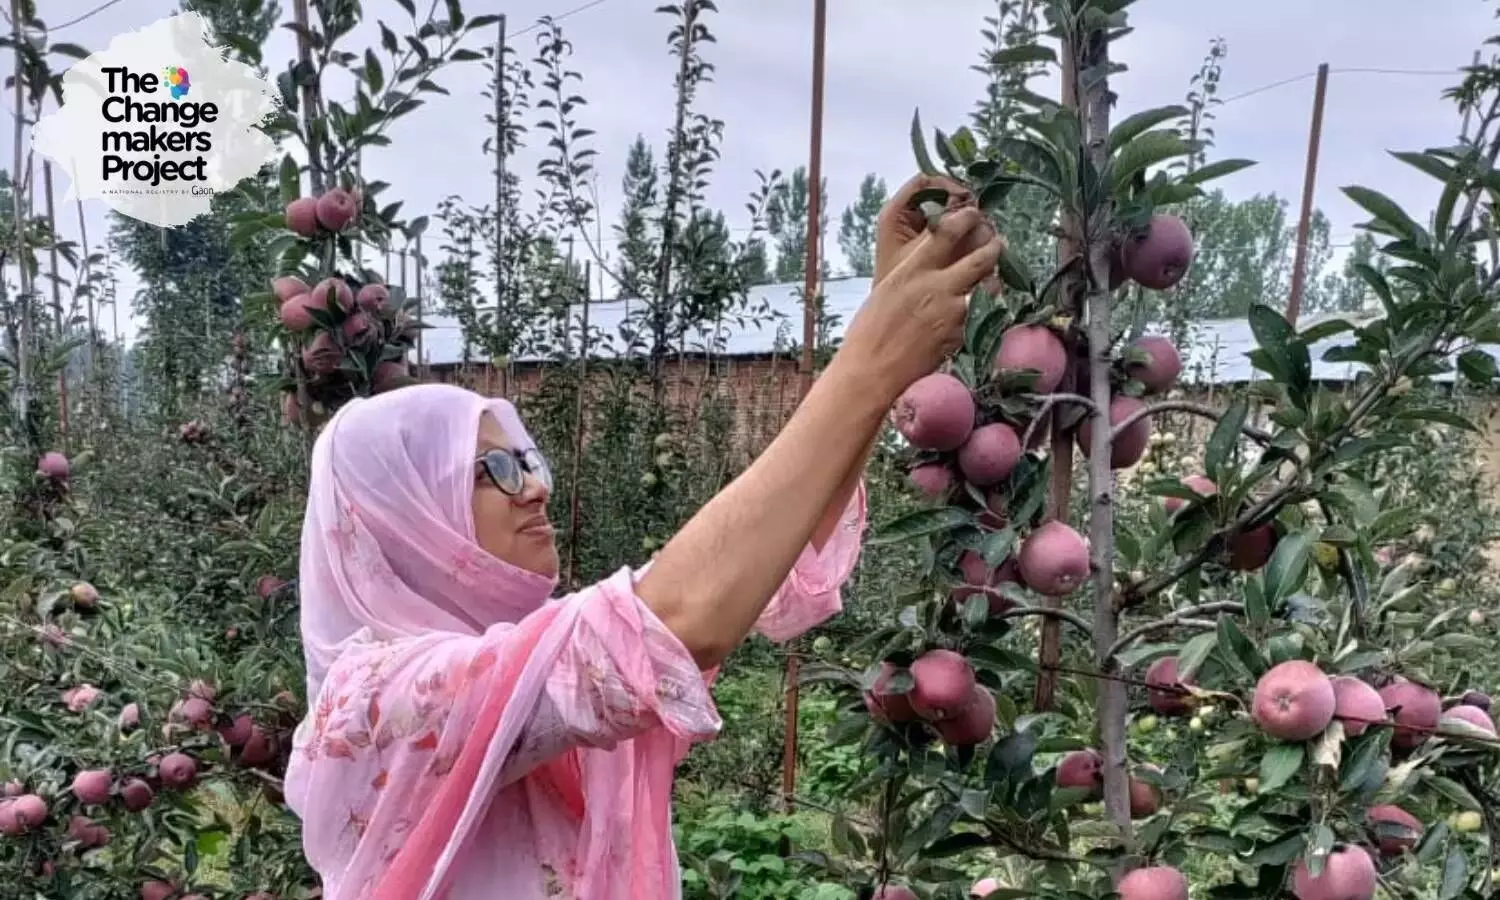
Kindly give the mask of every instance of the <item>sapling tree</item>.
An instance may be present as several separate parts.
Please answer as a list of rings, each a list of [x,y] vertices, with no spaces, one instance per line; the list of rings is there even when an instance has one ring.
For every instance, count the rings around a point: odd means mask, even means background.
[[[54,217],[35,212],[43,200],[50,209],[51,171],[47,164],[38,166],[25,136],[48,102],[62,102],[62,69],[87,54],[79,45],[56,41],[33,2],[15,2],[8,12],[9,33],[0,34],[0,47],[9,48],[16,62],[3,83],[11,102],[11,117],[14,130],[13,161],[6,187],[5,223],[0,238],[0,271],[14,266],[18,281],[13,294],[7,278],[0,286],[0,301],[8,345],[4,366],[12,372],[6,398],[13,412],[14,434],[33,457],[48,449],[56,428],[66,421],[65,367],[70,347],[64,341],[60,292],[53,289],[55,315],[46,316],[40,253],[47,249],[52,262],[49,281],[59,288],[58,254],[68,251],[56,233]],[[49,395],[47,385],[57,384],[58,396]],[[46,192],[37,189],[45,182]]]
[[[576,244],[619,290],[625,317],[616,334],[587,334],[571,346],[607,350],[625,357],[620,364],[602,363],[588,374],[589,383],[603,388],[599,411],[599,434],[579,468],[587,480],[598,456],[600,491],[580,514],[595,533],[634,537],[624,553],[649,553],[660,547],[666,534],[679,525],[688,498],[712,493],[728,474],[724,461],[732,449],[719,440],[705,413],[719,404],[710,378],[696,384],[678,376],[689,355],[709,358],[721,351],[729,328],[759,324],[770,310],[752,300],[749,289],[764,269],[763,246],[758,244],[779,174],[756,172],[758,184],[747,201],[751,233],[734,241],[724,218],[708,206],[705,195],[717,162],[723,123],[699,111],[699,93],[715,70],[702,51],[715,41],[709,22],[718,7],[710,0],[690,0],[656,9],[667,23],[667,47],[674,64],[674,103],[664,152],[655,153],[643,138],[629,148],[622,186],[625,197],[616,234],[621,240],[614,260],[598,246],[599,212],[594,186],[596,152],[586,122],[587,101],[582,92],[583,74],[571,66],[572,47],[554,22],[544,19],[538,35],[531,106],[538,114],[531,131],[546,135],[546,152],[537,166],[546,206],[533,234],[575,235]],[[572,390],[577,365],[549,371],[549,389],[525,399],[525,412],[542,434],[577,436],[575,424],[548,433],[561,419],[574,424],[579,417]],[[566,334],[581,333],[581,317],[570,307],[561,307]],[[640,363],[650,391],[637,393]],[[536,349],[558,356],[558,340]],[[695,468],[708,476],[694,484],[688,477]],[[572,489],[564,476],[554,497]],[[559,296],[576,304],[582,290]],[[635,471],[637,480],[618,478],[618,471]],[[715,464],[688,464],[712,458]]]
[[[442,224],[445,240],[442,249],[445,258],[435,267],[438,310],[457,319],[463,336],[461,362],[466,366],[473,362],[474,337],[479,328],[479,315],[483,298],[479,281],[479,262],[481,254],[476,244],[482,245],[485,226],[483,219],[466,209],[457,196],[449,196],[439,204],[438,217]]]
[[[384,249],[398,231],[410,241],[424,232],[428,217],[400,218],[401,201],[380,205],[380,197],[391,185],[363,179],[359,166],[364,152],[390,144],[389,126],[420,108],[428,95],[449,93],[436,79],[449,65],[483,59],[483,52],[463,45],[471,34],[497,24],[498,15],[466,16],[459,2],[447,2],[440,17],[435,3],[420,17],[411,1],[400,4],[410,18],[404,35],[381,19],[379,46],[356,51],[341,48],[361,19],[359,4],[334,0],[313,0],[286,26],[297,36],[298,56],[276,79],[285,108],[267,123],[266,132],[293,145],[279,162],[276,196],[247,184],[241,188],[259,209],[279,205],[276,212],[251,212],[238,217],[231,239],[238,243],[263,238],[278,273],[271,291],[249,299],[274,310],[287,335],[283,408],[287,421],[313,424],[348,399],[406,383],[405,358],[417,335],[409,300],[366,265],[361,252],[365,244]],[[344,103],[328,97],[324,86],[335,71],[353,78],[352,97]],[[303,193],[304,172],[311,190]]]
[[[1410,827],[1456,805],[1493,822],[1490,780],[1497,741],[1486,696],[1458,689],[1454,656],[1477,642],[1455,615],[1425,615],[1408,571],[1382,572],[1375,552],[1415,525],[1411,512],[1364,480],[1370,462],[1411,441],[1415,426],[1472,427],[1463,417],[1412,388],[1446,373],[1488,387],[1498,372],[1484,345],[1500,339],[1500,255],[1489,218],[1500,139],[1500,80],[1494,67],[1475,67],[1451,94],[1479,128],[1456,146],[1393,155],[1437,181],[1438,201],[1426,226],[1377,190],[1346,187],[1391,269],[1357,268],[1383,305],[1376,319],[1328,319],[1299,331],[1274,307],[1258,302],[1247,315],[1256,343],[1248,360],[1265,377],[1220,408],[1167,397],[1182,369],[1177,349],[1160,334],[1124,340],[1111,303],[1131,283],[1170,289],[1192,263],[1192,235],[1160,208],[1198,196],[1204,183],[1249,165],[1243,160],[1204,161],[1184,173],[1159,166],[1196,150],[1171,124],[1181,106],[1139,112],[1110,127],[1110,42],[1127,31],[1128,0],[1047,0],[1048,41],[1005,52],[1061,66],[1063,103],[1018,90],[1017,134],[983,145],[967,127],[929,139],[916,118],[912,137],[919,167],[959,182],[987,212],[997,213],[1019,184],[1046,190],[1062,212],[1058,266],[1045,274],[1006,254],[997,268],[1006,290],[973,295],[963,348],[940,370],[914,383],[892,409],[892,422],[910,447],[912,482],[933,504],[888,524],[872,542],[921,541],[930,565],[895,622],[869,633],[856,647],[867,668],[809,667],[808,677],[841,686],[847,711],[831,740],[861,740],[877,766],[850,794],[866,805],[834,822],[835,857],[804,857],[881,899],[963,896],[980,860],[1004,854],[1036,861],[1031,884],[976,883],[974,896],[1099,896],[1115,891],[1127,900],[1186,900],[1190,873],[1216,896],[1368,900],[1381,882],[1394,892],[1453,897],[1487,891],[1490,866],[1470,877],[1471,848],[1444,824]],[[1154,419],[1171,412],[1213,420],[1196,474],[1118,481],[1148,450]],[[1149,761],[1129,735],[1131,687],[1157,717],[1189,718],[1188,736]],[[1052,657],[1020,654],[1015,623],[1032,616],[1062,623],[1069,637]],[[1087,465],[1082,527],[1071,523],[1066,472],[1076,443]],[[1155,498],[1147,529],[1116,531],[1115,508],[1136,491]],[[1313,380],[1313,351],[1360,371],[1344,393]],[[952,196],[932,189],[913,201],[935,223]],[[1031,683],[1051,676],[1058,688],[1030,715]],[[1252,797],[1216,794],[1217,783],[1256,779]],[[1322,545],[1334,554],[1327,572],[1310,564]],[[1264,428],[1250,424],[1256,408],[1270,413]]]

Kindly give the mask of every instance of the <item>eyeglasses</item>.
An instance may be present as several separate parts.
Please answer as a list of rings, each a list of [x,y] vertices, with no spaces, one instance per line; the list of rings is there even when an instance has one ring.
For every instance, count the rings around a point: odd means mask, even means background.
[[[504,493],[510,496],[518,496],[524,489],[525,475],[531,475],[550,491],[552,487],[552,476],[544,457],[534,448],[523,451],[519,450],[495,448],[477,457],[476,465],[480,466],[493,484]]]

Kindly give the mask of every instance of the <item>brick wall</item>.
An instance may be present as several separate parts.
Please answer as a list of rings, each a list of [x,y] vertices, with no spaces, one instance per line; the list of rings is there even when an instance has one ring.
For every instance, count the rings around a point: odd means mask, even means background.
[[[776,434],[797,405],[799,382],[796,360],[785,357],[717,358],[710,363],[699,357],[673,361],[668,368],[666,384],[670,406],[689,416],[696,414],[705,400],[717,399],[730,403],[734,413],[731,440],[746,461],[767,444]],[[498,371],[486,364],[433,367],[425,378],[465,386],[487,396],[505,397],[518,402],[545,389],[550,368],[544,365],[515,366],[511,372]],[[615,371],[604,365],[591,365],[589,391],[599,394]],[[650,385],[642,375],[637,388],[644,394]]]

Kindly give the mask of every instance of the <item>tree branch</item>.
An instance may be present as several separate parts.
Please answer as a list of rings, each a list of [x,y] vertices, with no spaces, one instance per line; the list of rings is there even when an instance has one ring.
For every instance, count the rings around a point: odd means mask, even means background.
[[[1092,399],[1077,394],[1067,393],[1055,393],[1042,396],[1043,403],[1040,409],[1032,418],[1021,438],[1021,446],[1025,449],[1029,445],[1036,429],[1044,422],[1054,406],[1064,403],[1071,403],[1085,406],[1094,413],[1098,413],[1098,408]]]
[[[1047,607],[1017,607],[998,614],[992,618],[1001,619],[1007,619],[1034,616],[1056,619],[1067,622],[1084,634],[1092,634],[1092,627],[1081,616],[1066,610]]]
[[[1041,859],[1071,863],[1087,863],[1098,865],[1090,859],[1073,856],[1060,850],[1049,847],[1043,847],[1027,845],[1011,837],[1004,832],[991,826],[989,827],[990,835],[994,840],[1010,848],[1017,853],[1032,859]]]
[[[1361,420],[1375,407],[1410,364],[1410,360],[1402,360],[1381,378],[1373,381],[1364,391],[1351,410],[1347,419],[1306,463],[1299,462],[1291,476],[1263,499],[1213,535],[1196,551],[1165,575],[1127,586],[1117,597],[1118,608],[1124,610],[1164,590],[1206,562],[1220,539],[1228,540],[1269,511],[1278,509],[1300,489],[1297,478],[1305,470],[1321,464],[1352,434]]]
[[[1126,418],[1112,430],[1111,440],[1117,440],[1123,432],[1141,419],[1158,415],[1168,412],[1184,412],[1216,421],[1222,418],[1225,412],[1207,405],[1189,401],[1169,400],[1149,405],[1137,411]],[[1270,445],[1273,439],[1269,433],[1250,425],[1244,425],[1241,430],[1244,434],[1263,445]]]
[[[1174,611],[1166,616],[1144,624],[1126,633],[1109,648],[1107,656],[1113,657],[1137,640],[1151,633],[1180,625],[1194,623],[1191,617],[1226,612],[1243,613],[1244,608],[1242,603],[1231,601],[1221,601],[1197,605]],[[1215,627],[1217,623],[1205,622],[1210,627]]]

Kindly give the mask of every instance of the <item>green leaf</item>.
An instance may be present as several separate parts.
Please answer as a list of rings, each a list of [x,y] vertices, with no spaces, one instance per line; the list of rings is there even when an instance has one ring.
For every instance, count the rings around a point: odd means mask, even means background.
[[[992,357],[991,353],[1011,321],[1011,313],[1005,304],[997,304],[981,316],[971,316],[968,324],[966,346],[967,350],[977,358],[988,359]]]
[[[1343,188],[1343,192],[1352,200],[1374,216],[1377,221],[1388,226],[1404,237],[1416,241],[1420,232],[1420,228],[1399,205],[1382,193],[1363,187],[1351,186]]]
[[[924,854],[924,858],[932,859],[949,857],[968,852],[987,846],[989,842],[985,836],[975,832],[957,832],[939,839],[929,846]]]
[[[1463,192],[1464,180],[1456,179],[1446,186],[1440,197],[1433,216],[1433,222],[1434,234],[1441,240],[1447,240],[1451,228],[1454,209],[1458,199]]]
[[[1356,790],[1370,779],[1384,763],[1391,733],[1389,729],[1368,730],[1362,737],[1351,740],[1353,751],[1345,754],[1341,761],[1340,789],[1347,792]]]
[[[1289,863],[1300,855],[1305,846],[1306,837],[1302,831],[1298,830],[1269,843],[1258,845],[1256,851],[1246,862],[1250,866],[1262,865],[1281,866]]]
[[[1438,894],[1438,900],[1452,900],[1463,893],[1467,876],[1467,863],[1464,848],[1455,842],[1450,848],[1443,866],[1441,884]]]
[[[1176,131],[1158,130],[1141,134],[1119,148],[1114,155],[1112,181],[1114,190],[1118,191],[1130,185],[1135,176],[1151,166],[1175,157],[1186,155],[1191,152],[1191,148]]]
[[[364,62],[364,71],[365,79],[371,94],[379,94],[384,85],[384,74],[379,62],[372,49],[366,47]]]
[[[973,517],[968,511],[955,507],[939,507],[919,510],[902,516],[880,527],[867,543],[874,545],[908,541],[931,534],[949,530],[972,523]]]
[[[934,135],[934,143],[940,159],[951,170],[956,170],[963,166],[964,161],[959,152],[942,129],[936,129]]]
[[[1050,47],[1034,44],[1027,44],[1001,50],[991,55],[989,61],[992,66],[1009,66],[1036,63],[1057,63],[1056,53]]]
[[[279,167],[279,184],[280,198],[283,205],[289,204],[300,197],[300,176],[298,162],[288,153],[283,158]]]
[[[1088,801],[1093,797],[1095,789],[1086,787],[1077,787],[1073,788],[1061,788],[1054,791],[1051,796],[1049,804],[1049,812],[1057,812]]]
[[[978,142],[969,128],[965,126],[959,128],[954,134],[951,140],[952,145],[966,166],[974,162],[979,152]]]
[[[1218,644],[1218,635],[1214,632],[1207,632],[1195,636],[1186,642],[1178,654],[1178,674],[1180,680],[1193,677]]]
[[[1262,756],[1260,764],[1260,792],[1267,793],[1274,791],[1287,783],[1301,768],[1305,758],[1305,747],[1301,744],[1278,744],[1270,749]]]
[[[1351,268],[1376,294],[1387,314],[1395,314],[1396,306],[1391,288],[1383,273],[1364,263],[1353,263]]]
[[[1446,821],[1439,821],[1424,833],[1415,853],[1416,861],[1423,866],[1430,865],[1436,861],[1443,848],[1447,845],[1451,833],[1451,829]]]
[[[1014,179],[1001,179],[987,184],[979,191],[978,204],[981,209],[988,212],[998,210],[1018,182]]]
[[[949,803],[941,806],[921,825],[907,833],[897,852],[897,865],[902,865],[927,845],[949,834],[954,823],[960,818],[962,811],[957,804]]]
[[[1469,790],[1451,779],[1441,776],[1428,774],[1423,777],[1423,781],[1436,792],[1442,795],[1452,803],[1467,811],[1482,811],[1483,807]]]
[[[1460,430],[1477,433],[1479,429],[1469,418],[1449,410],[1437,408],[1418,408],[1405,408],[1394,414],[1391,419],[1398,421],[1428,421],[1449,426]]]
[[[1258,678],[1267,667],[1264,659],[1254,645],[1242,632],[1232,617],[1226,615],[1219,618],[1217,631],[1218,646],[1227,658],[1238,661],[1252,678]]]
[[[1013,289],[1029,295],[1034,293],[1035,285],[1034,280],[1025,262],[1006,248],[1000,255],[998,265],[998,273],[1003,282]]]
[[[1264,304],[1256,304],[1251,307],[1248,317],[1251,329],[1272,370],[1268,372],[1287,385],[1292,392],[1292,400],[1300,409],[1305,403],[1305,394],[1311,381],[1311,362],[1306,345],[1297,340],[1294,329],[1281,313]],[[1303,400],[1299,403],[1299,395],[1303,395]]]
[[[999,566],[1010,554],[1014,546],[1017,536],[1014,528],[1008,527],[988,534],[985,538],[981,547],[981,554],[987,566],[994,567]]]
[[[1341,333],[1355,330],[1357,325],[1344,318],[1333,317],[1319,322],[1301,331],[1299,337],[1302,342],[1310,345]]]
[[[865,855],[865,842],[862,835],[850,824],[845,816],[839,815],[834,817],[831,830],[831,835],[835,848],[845,856],[861,860]]]
[[[1143,111],[1130,116],[1123,120],[1112,129],[1109,136],[1108,145],[1109,152],[1113,154],[1130,141],[1147,131],[1169,120],[1190,115],[1190,110],[1180,105],[1171,105]]]
[[[968,652],[969,661],[978,667],[987,668],[1000,674],[1007,674],[1013,672],[1036,672],[1036,662],[1034,658],[1003,647],[982,645],[971,648]]]
[[[1402,152],[1390,151],[1391,155],[1397,159],[1442,182],[1446,183],[1455,177],[1455,169],[1433,156],[1424,153]]]
[[[942,174],[933,162],[928,150],[920,119],[920,111],[914,111],[911,129],[911,141],[914,154],[919,170],[926,175],[934,176]]]
[[[1271,600],[1268,596],[1269,592],[1265,587],[1263,578],[1251,578],[1245,582],[1244,591],[1244,604],[1246,617],[1253,627],[1258,628],[1263,626],[1269,621]]]
[[[198,852],[204,856],[212,857],[220,854],[228,841],[229,836],[226,831],[218,829],[208,829],[199,833],[196,841]]]
[[[1221,481],[1225,467],[1229,464],[1232,452],[1240,438],[1249,410],[1247,401],[1243,398],[1235,398],[1213,429],[1207,444],[1204,457],[1205,469],[1211,479]]]
[[[1020,779],[1030,774],[1032,758],[1036,751],[1039,739],[1036,733],[1027,728],[1007,735],[996,741],[987,758],[985,780],[987,784],[994,785]]]
[[[1500,371],[1497,367],[1495,360],[1486,350],[1474,348],[1466,351],[1459,355],[1457,362],[1458,369],[1467,379],[1480,385],[1487,385],[1500,375]]]
[[[1311,551],[1314,541],[1313,536],[1306,532],[1294,532],[1280,540],[1266,568],[1264,577],[1268,604],[1274,608],[1277,602],[1290,596],[1301,589],[1306,577]]]
[[[1223,177],[1256,165],[1254,161],[1243,159],[1230,159],[1213,162],[1184,175],[1179,182],[1194,185],[1202,184],[1207,181]]]
[[[971,629],[975,629],[982,625],[989,617],[989,597],[982,593],[976,593],[967,598],[962,609],[962,616],[965,626]]]
[[[1168,656],[1176,655],[1178,649],[1175,645],[1167,644],[1137,644],[1116,654],[1116,659],[1121,667],[1125,669],[1131,669],[1153,662],[1157,659]]]
[[[1349,547],[1355,544],[1359,538],[1357,534],[1351,527],[1336,524],[1328,527],[1322,531],[1318,541],[1338,547]]]

